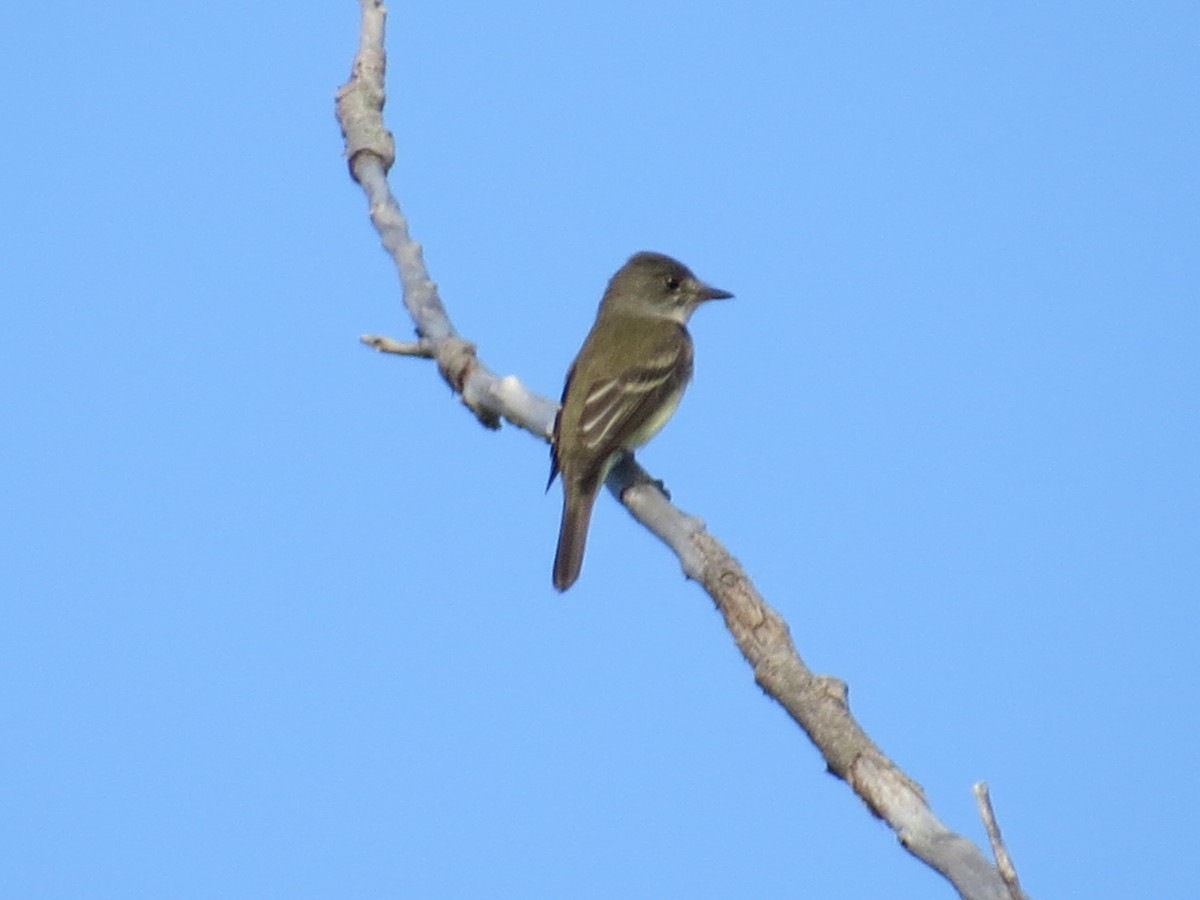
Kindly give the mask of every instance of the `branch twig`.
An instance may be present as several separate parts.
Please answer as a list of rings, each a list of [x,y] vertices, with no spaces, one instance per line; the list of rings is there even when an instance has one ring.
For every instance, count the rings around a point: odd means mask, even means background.
[[[831,772],[846,781],[873,813],[892,826],[904,848],[945,876],[965,900],[1010,900],[1017,895],[973,843],[946,828],[934,815],[919,785],[883,754],[849,713],[847,687],[837,679],[812,673],[797,654],[786,623],[761,597],[737,561],[698,519],[673,506],[658,484],[629,456],[610,475],[606,485],[635,518],[676,552],[687,575],[701,584],[717,606],[744,657],[754,670],[756,682],[790,714],[821,752]],[[420,245],[411,239],[405,219],[385,177],[394,159],[394,143],[382,120],[386,58],[383,45],[385,10],[381,0],[360,0],[362,24],[351,80],[337,92],[337,117],[342,129],[351,174],[367,195],[371,218],[398,270],[405,304],[415,324],[419,341],[407,344],[374,335],[362,340],[379,351],[436,359],[440,373],[484,425],[495,428],[505,419],[548,441],[558,403],[528,390],[515,376],[498,377],[479,361],[473,345],[459,337],[425,268]]]
[[[385,336],[377,335],[361,335],[360,342],[380,352],[392,354],[425,358],[434,358],[435,354],[433,343],[423,339],[415,342],[401,342]]]
[[[1002,837],[992,804],[988,787],[985,782],[977,782],[973,787],[980,813],[986,829],[998,870],[1008,889],[1012,900],[1025,900],[1025,896],[1020,887],[1016,869]]]

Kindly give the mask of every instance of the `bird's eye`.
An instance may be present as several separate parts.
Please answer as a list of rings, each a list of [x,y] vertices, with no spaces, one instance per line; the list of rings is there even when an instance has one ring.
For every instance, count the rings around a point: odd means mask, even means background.
[[[668,289],[672,291],[678,290],[681,283],[679,278],[673,275],[668,275],[665,279],[665,283]]]

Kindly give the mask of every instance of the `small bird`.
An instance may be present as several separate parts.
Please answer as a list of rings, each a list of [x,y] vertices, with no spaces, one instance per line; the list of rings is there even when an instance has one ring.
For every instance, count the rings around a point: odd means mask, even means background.
[[[552,580],[556,590],[565,591],[578,579],[582,565],[587,534],[595,498],[611,469],[625,452],[641,446],[657,433],[674,412],[693,373],[693,343],[685,326],[694,311],[705,301],[732,297],[732,293],[707,286],[679,261],[660,253],[638,252],[611,278],[598,309],[596,319],[567,375],[560,408],[554,424],[549,487],[561,472],[564,491],[563,509]]]

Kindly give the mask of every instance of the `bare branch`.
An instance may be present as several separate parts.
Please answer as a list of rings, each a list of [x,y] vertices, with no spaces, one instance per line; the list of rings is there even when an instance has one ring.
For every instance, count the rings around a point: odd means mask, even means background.
[[[400,342],[385,336],[375,335],[361,335],[360,342],[380,352],[399,355],[427,358],[435,358],[433,343],[423,339],[415,342]]]
[[[381,0],[360,0],[362,15],[360,46],[353,63],[351,79],[337,91],[337,117],[342,129],[351,175],[367,195],[371,219],[397,268],[406,307],[415,324],[422,353],[437,360],[439,371],[484,426],[497,429],[504,418],[547,439],[558,404],[525,390],[513,376],[500,379],[476,359],[474,346],[457,335],[441,300],[435,283],[429,278],[420,245],[411,239],[405,218],[387,183],[386,174],[394,159],[394,142],[382,119],[386,57],[383,41],[386,10]],[[382,350],[406,346],[387,338],[374,338],[368,343]]]
[[[1014,864],[1003,840],[993,808],[988,788],[986,782],[977,782],[973,787],[977,802],[990,842],[1000,875],[1007,886],[1012,900],[1026,900],[1026,896],[1021,889]]]
[[[698,519],[673,506],[660,486],[629,456],[611,472],[606,485],[631,514],[677,553],[687,576],[701,584],[713,599],[760,686],[788,712],[823,754],[830,771],[847,782],[875,815],[887,821],[910,852],[946,877],[966,900],[1012,900],[1009,886],[973,843],[946,828],[933,813],[919,785],[881,752],[850,714],[846,684],[834,678],[812,673],[796,652],[786,623],[760,596],[737,561]],[[499,378],[478,360],[474,346],[457,335],[425,267],[420,246],[410,238],[407,223],[387,183],[386,173],[394,158],[392,138],[383,123],[385,56],[383,46],[385,10],[380,0],[359,0],[362,13],[361,43],[350,80],[337,93],[337,116],[343,132],[351,173],[367,195],[371,218],[400,275],[405,304],[415,324],[419,341],[407,344],[380,337],[363,337],[363,342],[383,352],[434,358],[442,375],[483,424],[497,428],[503,418],[548,441],[558,403],[530,391],[514,376]]]

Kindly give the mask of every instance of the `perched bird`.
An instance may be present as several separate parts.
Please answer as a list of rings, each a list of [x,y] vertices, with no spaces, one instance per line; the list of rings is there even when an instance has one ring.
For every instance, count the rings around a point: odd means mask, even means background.
[[[579,577],[593,505],[602,483],[623,453],[641,446],[657,433],[674,412],[693,373],[693,344],[685,325],[696,308],[707,300],[728,298],[734,295],[702,283],[686,266],[666,255],[640,251],[612,276],[598,309],[596,319],[567,375],[560,408],[554,425],[549,486],[561,472],[564,492],[563,510],[553,573],[554,588],[565,592]]]

